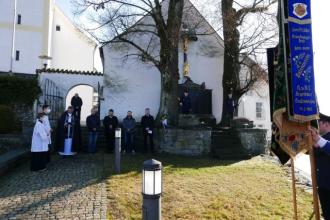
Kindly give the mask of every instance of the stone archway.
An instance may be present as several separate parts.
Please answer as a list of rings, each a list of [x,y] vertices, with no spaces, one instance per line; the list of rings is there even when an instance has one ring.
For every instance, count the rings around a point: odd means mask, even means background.
[[[79,86],[85,86],[92,89],[94,94],[101,93],[103,82],[103,73],[97,72],[72,71],[68,70],[49,69],[36,70],[38,75],[40,84],[43,91],[43,95],[40,99],[39,103],[42,104],[44,103],[49,92],[46,88],[45,84],[51,82],[57,87],[58,91],[56,95],[62,97],[63,101],[62,105],[63,105],[61,109],[67,108],[66,103],[67,99],[71,99],[70,95],[70,91],[74,91],[75,88]],[[92,104],[100,105],[100,100],[98,96],[94,98],[98,100],[92,100]],[[85,121],[85,118],[82,118],[82,121]]]
[[[83,124],[84,126],[87,117],[90,113],[90,111],[93,107],[97,107],[98,103],[98,93],[92,86],[84,84],[80,84],[80,85],[73,86],[68,92],[66,95],[65,102],[65,107],[67,110],[67,107],[71,105],[71,100],[73,96],[77,93],[82,100],[83,101],[83,105],[81,111],[81,124]]]

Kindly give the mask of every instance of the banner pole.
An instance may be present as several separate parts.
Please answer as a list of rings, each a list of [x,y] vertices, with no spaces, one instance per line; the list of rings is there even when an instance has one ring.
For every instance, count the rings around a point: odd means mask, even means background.
[[[313,192],[313,205],[314,209],[315,217],[316,220],[320,220],[319,202],[318,197],[317,187],[316,172],[315,160],[314,153],[314,149],[312,148],[309,152],[310,157],[311,173],[312,184]]]
[[[291,170],[292,182],[293,198],[294,214],[295,218],[293,219],[298,220],[297,210],[297,206],[296,191],[295,175],[294,160],[292,156],[291,159]]]

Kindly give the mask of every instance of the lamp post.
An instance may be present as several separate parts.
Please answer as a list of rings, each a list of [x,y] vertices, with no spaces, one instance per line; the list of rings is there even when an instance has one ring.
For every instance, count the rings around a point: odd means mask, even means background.
[[[152,159],[149,160],[145,161],[144,160],[142,173],[143,177],[142,186],[142,193],[143,197],[142,214],[143,220],[161,220],[161,205],[162,183],[162,165],[159,161]]]
[[[121,154],[120,156],[121,148],[121,128],[116,128],[115,133],[115,171],[118,175],[120,172],[120,158]]]

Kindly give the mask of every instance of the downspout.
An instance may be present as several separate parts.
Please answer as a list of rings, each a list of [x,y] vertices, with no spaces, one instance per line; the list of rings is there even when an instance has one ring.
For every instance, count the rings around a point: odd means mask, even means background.
[[[11,53],[10,68],[9,73],[12,73],[13,71],[13,64],[15,53],[15,44],[16,28],[16,19],[17,15],[16,17],[17,9],[17,0],[14,0],[14,11],[13,26],[12,43]]]

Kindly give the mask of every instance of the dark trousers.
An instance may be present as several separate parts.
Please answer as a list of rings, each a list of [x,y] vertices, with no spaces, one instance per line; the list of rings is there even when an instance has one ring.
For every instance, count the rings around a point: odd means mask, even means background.
[[[318,190],[319,197],[321,205],[323,216],[325,220],[330,220],[330,190],[319,187]]]
[[[47,160],[47,151],[43,152],[31,152],[31,168],[30,166],[31,171],[37,171],[42,170],[46,168]]]
[[[107,146],[107,150],[109,153],[113,153],[114,152],[115,142],[115,132],[107,132],[106,134]]]
[[[126,132],[125,133],[124,139],[125,141],[125,151],[127,152],[131,152],[133,149],[135,152],[134,143],[134,135],[132,133]]]
[[[95,153],[96,151],[97,140],[98,134],[96,131],[90,131],[89,134],[88,148],[88,152],[91,153]]]
[[[152,132],[151,134],[145,131],[144,132],[144,152],[146,153],[150,150],[153,154],[154,150],[153,136]],[[149,140],[149,144],[150,144],[148,147],[148,138]]]
[[[51,155],[50,144],[49,146],[49,150],[47,151],[46,158],[46,164],[50,163],[51,159]]]

